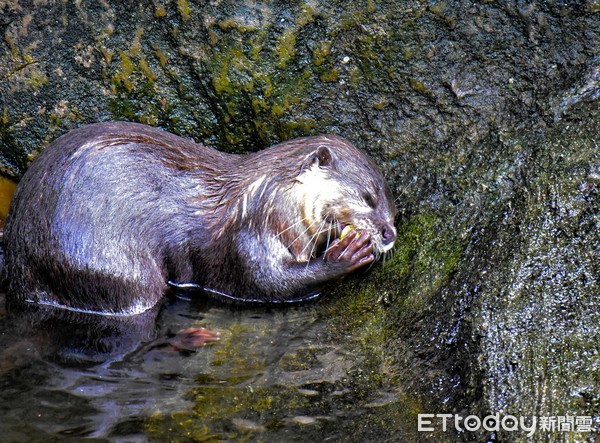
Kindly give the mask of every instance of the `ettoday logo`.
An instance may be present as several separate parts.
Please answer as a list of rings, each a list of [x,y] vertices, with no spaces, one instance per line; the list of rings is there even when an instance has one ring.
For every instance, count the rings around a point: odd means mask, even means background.
[[[418,414],[418,432],[424,432],[447,431],[452,428],[459,432],[473,432],[483,429],[489,432],[497,432],[501,430],[509,432],[525,432],[528,437],[532,437],[536,431],[559,432],[592,432],[592,416],[568,416],[518,417],[511,415],[502,416],[498,413],[481,418],[475,415],[471,415],[464,417],[459,414],[447,414]]]

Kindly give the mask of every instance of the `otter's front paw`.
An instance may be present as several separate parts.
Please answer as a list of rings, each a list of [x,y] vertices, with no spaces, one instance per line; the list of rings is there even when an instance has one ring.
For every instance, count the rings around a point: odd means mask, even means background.
[[[324,256],[326,262],[331,263],[336,263],[343,266],[345,272],[348,273],[374,261],[373,248],[370,236],[366,233],[359,234],[355,229],[339,240],[335,240],[330,246]]]

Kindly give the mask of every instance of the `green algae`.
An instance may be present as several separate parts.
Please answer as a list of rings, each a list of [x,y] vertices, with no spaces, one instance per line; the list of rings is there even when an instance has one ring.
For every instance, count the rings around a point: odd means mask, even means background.
[[[345,70],[340,68],[334,48],[344,27],[329,19],[330,11],[321,5],[310,2],[302,2],[294,6],[284,26],[279,25],[270,7],[256,8],[257,20],[248,20],[237,14],[218,17],[208,12],[205,18],[205,37],[200,37],[190,46],[186,42],[192,34],[198,37],[196,26],[191,19],[192,9],[186,1],[178,1],[175,6],[179,15],[152,28],[135,23],[133,36],[117,25],[110,7],[97,26],[92,47],[96,52],[90,56],[88,70],[101,69],[103,81],[101,98],[82,115],[90,121],[94,109],[105,110],[113,119],[126,119],[160,125],[179,133],[187,133],[232,152],[244,152],[266,146],[287,138],[324,132],[326,127],[335,126],[335,120],[326,116],[315,116],[311,108],[316,92],[324,85],[335,85],[346,80]],[[373,16],[381,10],[372,1],[353,6],[346,15],[352,18],[355,28],[365,22],[368,30],[383,15]],[[183,53],[190,65],[202,65],[190,78],[184,78],[181,63],[169,65],[169,60],[179,60]],[[365,57],[363,52],[349,48],[365,68],[377,58],[374,52]],[[167,7],[157,3],[153,5],[152,19],[167,17]],[[177,46],[158,44],[157,29],[164,31]],[[316,31],[323,33],[326,28],[327,37],[307,46],[303,43]],[[31,84],[36,91],[47,86],[42,76],[33,76]],[[77,19],[87,20],[83,3],[78,10]],[[357,85],[362,82],[363,71],[351,77]],[[367,52],[372,40],[365,40],[364,48]],[[381,44],[383,35],[374,39]],[[192,109],[200,101],[200,109]],[[160,100],[155,95],[163,95],[167,95]],[[103,67],[95,66],[100,60]]]
[[[328,82],[337,82],[339,79],[339,72],[335,69],[333,69],[327,72],[324,72],[319,75],[319,79],[323,82],[327,83]]]
[[[286,117],[290,113],[297,114],[296,110],[304,107],[306,91],[314,87],[315,78],[309,68],[292,70],[286,69],[289,64],[295,61],[297,54],[297,38],[300,32],[314,21],[318,14],[312,6],[303,3],[294,18],[293,25],[280,32],[269,27],[258,29],[234,18],[219,22],[217,29],[211,28],[210,32],[222,33],[219,39],[214,40],[216,46],[209,49],[208,70],[212,73],[211,84],[221,108],[227,112],[219,118],[222,124],[221,130],[228,149],[237,152],[250,137],[258,141],[261,146],[266,146],[278,140],[300,135],[308,135],[318,126],[316,121],[309,117],[301,117],[293,120]],[[275,42],[270,51],[265,50],[273,38]]]
[[[369,274],[368,280],[356,276],[335,290],[338,301],[326,315],[334,317],[338,321],[331,324],[343,335],[344,331],[366,349],[378,350],[379,357],[383,357],[385,347],[391,337],[388,314],[396,315],[400,311],[403,321],[408,323],[429,304],[431,298],[446,285],[459,264],[464,246],[463,242],[444,232],[444,224],[442,219],[433,213],[422,213],[414,216],[399,225],[395,251],[391,259],[375,267]],[[395,305],[393,310],[388,309],[390,304]],[[402,328],[402,324],[397,324],[397,328]]]
[[[278,68],[285,68],[289,61],[293,58],[296,53],[296,36],[295,31],[291,30],[285,32],[279,37],[276,45],[274,51],[276,53],[279,60],[277,64]]]
[[[194,403],[193,409],[176,417],[156,414],[148,423],[149,435],[160,436],[167,430],[181,436],[197,433],[203,438],[237,439],[249,435],[256,436],[278,435],[288,427],[294,410],[299,414],[311,416],[345,405],[369,405],[361,415],[364,426],[391,431],[401,423],[413,423],[418,413],[428,409],[416,395],[393,393],[393,400],[376,400],[378,392],[395,392],[393,362],[390,358],[387,347],[395,332],[389,328],[389,316],[396,314],[396,307],[406,311],[404,321],[409,322],[422,310],[430,297],[446,283],[458,265],[463,247],[461,242],[444,233],[442,220],[434,212],[412,216],[398,226],[398,249],[391,259],[374,267],[366,279],[356,276],[337,286],[321,305],[316,313],[326,327],[326,343],[343,343],[357,361],[346,368],[344,377],[335,388],[328,388],[321,382],[300,386],[256,385],[252,375],[268,369],[268,365],[243,338],[250,330],[238,325],[229,328],[222,342],[218,344],[211,364],[221,369],[226,366],[231,377],[200,376],[199,385],[187,394]],[[278,360],[278,366],[286,373],[320,372],[324,357],[335,351],[335,345],[292,348]],[[234,416],[253,423],[252,431],[240,431],[228,426]],[[270,329],[260,329],[250,335],[269,341]],[[336,389],[340,396],[323,396],[322,389]],[[319,433],[327,432],[324,423],[317,420]]]
[[[308,400],[300,394],[292,390],[259,388],[251,389],[219,387],[198,387],[190,398],[195,402],[194,411],[174,413],[167,416],[157,413],[150,418],[146,425],[146,430],[151,437],[162,439],[168,434],[170,440],[184,438],[195,442],[214,441],[246,441],[258,434],[263,433],[265,429],[276,430],[282,427],[282,422],[288,411],[296,409],[304,409],[308,404]],[[256,430],[246,429],[237,429],[232,425],[240,415],[238,419],[253,423],[263,423],[256,426]]]
[[[157,80],[157,74],[153,71],[144,57],[140,58],[139,66],[141,71],[145,76],[149,82],[153,82]]]
[[[32,70],[28,77],[27,82],[28,86],[34,90],[39,90],[40,88],[48,83],[48,79],[46,75],[42,72],[38,70]]]
[[[422,80],[417,79],[413,78],[410,78],[409,81],[411,88],[418,92],[423,94],[426,95],[430,92],[429,91]]]
[[[154,14],[156,18],[164,18],[167,14],[166,8],[162,5],[157,3],[156,5],[155,3],[155,12]]]
[[[313,62],[316,67],[322,66],[331,54],[331,49],[333,44],[332,40],[327,42],[319,42],[318,46],[314,49],[312,54]]]
[[[201,373],[196,378],[196,385],[184,395],[194,406],[184,411],[165,413],[156,413],[147,420],[146,430],[151,438],[161,439],[168,435],[170,439],[186,438],[195,441],[210,441],[254,439],[280,441],[293,431],[316,436],[328,435],[361,423],[361,429],[369,430],[375,426],[381,427],[381,410],[390,421],[383,427],[391,431],[402,420],[406,419],[406,411],[395,402],[384,401],[381,405],[377,403],[377,393],[387,376],[374,366],[364,364],[348,366],[333,380],[323,379],[323,373],[332,369],[323,364],[333,364],[343,356],[332,346],[323,346],[320,339],[311,346],[287,350],[277,361],[274,375],[272,366],[255,366],[254,360],[262,360],[260,349],[278,336],[277,330],[271,330],[273,323],[269,321],[250,329],[231,324],[224,332],[223,340],[210,349],[216,351],[213,357],[220,361],[217,366],[219,373]],[[358,417],[349,417],[341,422],[328,416],[333,411],[344,411],[358,404],[370,406]],[[355,348],[350,342],[347,348],[357,358],[364,350]],[[280,370],[285,374],[266,382]],[[289,383],[290,378],[303,380]],[[255,342],[257,337],[265,342]]]
[[[211,84],[225,114],[221,116],[222,127],[220,128],[230,150],[240,151],[234,148],[241,145],[252,135],[264,146],[271,144],[274,140],[287,138],[291,135],[308,135],[317,125],[312,118],[303,118],[291,121],[284,117],[291,111],[302,106],[303,96],[314,80],[309,69],[292,72],[274,68],[273,63],[281,69],[295,56],[295,33],[289,30],[278,36],[278,42],[273,52],[267,52],[262,50],[268,36],[264,31],[256,32],[245,27],[237,32],[238,22],[232,21],[225,25],[221,24],[227,31],[220,43],[218,51],[212,50],[208,61],[209,70],[212,74]],[[250,119],[239,119],[247,115]]]
[[[138,13],[122,14],[110,33],[105,22],[93,28],[101,38],[80,36],[66,44],[40,31],[29,39],[17,20],[7,25],[4,59],[12,63],[1,71],[4,117],[0,118],[3,173],[18,176],[47,139],[81,123],[104,119],[123,119],[151,123],[234,152],[246,152],[295,136],[334,131],[349,137],[385,163],[398,190],[413,174],[419,178],[401,200],[406,217],[399,223],[396,255],[379,266],[338,286],[322,306],[332,343],[348,339],[365,359],[366,372],[349,371],[349,388],[364,392],[407,374],[408,384],[456,405],[455,398],[463,394],[487,407],[509,403],[527,410],[552,409],[546,399],[538,405],[534,400],[551,398],[556,411],[583,411],[598,415],[597,330],[590,291],[589,243],[595,238],[589,209],[598,193],[591,134],[577,134],[582,121],[597,122],[597,116],[585,106],[565,121],[551,121],[551,105],[593,64],[583,42],[597,34],[595,19],[579,12],[596,12],[598,2],[588,1],[583,8],[541,4],[531,15],[531,30],[522,38],[522,12],[490,2],[449,8],[449,2],[409,2],[390,4],[370,1],[350,4],[303,3],[280,10],[274,4],[253,23],[240,20],[232,4],[193,5],[201,22],[184,1],[167,7],[147,5],[152,25],[132,38],[131,31],[140,28]],[[247,374],[267,368],[265,359],[247,360],[242,347],[226,345],[212,359],[211,368],[229,368],[236,377],[226,379],[228,403],[243,399],[256,415],[261,408],[272,414],[275,429],[282,416],[275,410],[277,390],[262,390],[266,405],[244,391]],[[214,428],[195,410],[171,418],[158,415],[154,423],[167,435],[170,426],[186,428],[195,441],[226,438],[232,427]],[[280,365],[290,372],[310,371],[322,356],[314,346],[287,352]],[[104,69],[72,67],[72,46],[94,44]],[[78,15],[61,9],[57,23],[76,29],[88,7],[80,2]],[[426,411],[419,396],[410,391],[401,402],[411,411]],[[197,402],[216,412],[220,403],[211,389]],[[381,409],[385,420],[402,422],[396,404]],[[450,395],[430,379],[456,381]],[[468,84],[469,95],[456,95],[453,82]],[[48,38],[50,51],[30,43]],[[469,377],[487,380],[481,392]],[[476,368],[467,374],[451,365]],[[50,58],[59,61],[57,67],[44,64]],[[513,136],[525,127],[530,136]],[[568,312],[573,323],[560,322]],[[215,413],[209,420],[226,420]]]
[[[267,368],[262,354],[249,339],[254,340],[255,334],[269,338],[269,323],[264,323],[254,330],[233,323],[224,333],[220,342],[215,346],[211,366],[217,368],[220,375],[216,376],[210,373],[199,374],[196,378],[196,386],[184,395],[194,404],[190,410],[166,414],[156,413],[146,422],[146,430],[152,436],[160,437],[168,433],[171,438],[187,438],[193,441],[219,441],[233,439],[240,441],[264,429],[280,429],[284,419],[294,410],[305,410],[309,404],[308,398],[295,388],[276,385],[261,385],[255,377]],[[230,424],[236,420],[261,424],[256,426],[257,430],[237,429]]]
[[[135,67],[128,53],[124,51],[119,51],[120,61],[120,71],[114,75],[113,80],[114,84],[118,84],[123,86],[127,92],[132,92],[134,88],[131,78]]]
[[[183,20],[186,21],[190,20],[192,10],[187,0],[177,0],[177,7],[180,14]]]

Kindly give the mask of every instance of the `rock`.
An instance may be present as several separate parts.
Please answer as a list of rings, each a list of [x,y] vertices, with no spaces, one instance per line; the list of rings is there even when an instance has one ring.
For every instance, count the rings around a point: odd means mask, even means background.
[[[320,0],[289,5],[269,2],[179,2],[97,3],[77,2],[68,8],[60,2],[37,2],[35,7],[13,2],[0,4],[0,29],[5,39],[0,48],[0,172],[16,180],[46,143],[76,126],[100,120],[124,119],[151,124],[231,152],[256,150],[291,137],[327,132],[342,134],[370,153],[384,169],[395,190],[402,218],[398,221],[399,240],[395,257],[382,269],[375,269],[364,282],[352,279],[339,293],[355,292],[330,311],[333,330],[353,334],[380,357],[384,371],[415,403],[414,411],[538,415],[578,414],[597,418],[600,410],[599,367],[598,230],[598,63],[596,46],[600,33],[598,2],[516,2],[428,1],[354,2],[342,7]]]

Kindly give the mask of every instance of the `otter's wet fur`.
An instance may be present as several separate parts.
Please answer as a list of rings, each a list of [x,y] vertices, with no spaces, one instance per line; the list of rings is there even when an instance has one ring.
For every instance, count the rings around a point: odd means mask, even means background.
[[[253,154],[241,155],[226,154],[163,131],[136,123],[110,122],[85,126],[67,133],[49,145],[32,164],[18,186],[7,219],[4,238],[6,250],[5,271],[9,286],[9,298],[59,306],[77,310],[127,315],[142,312],[158,304],[170,282],[197,284],[211,292],[247,299],[276,302],[301,298],[317,292],[326,284],[370,262],[393,246],[395,210],[392,195],[375,163],[346,140],[336,136],[318,136],[292,140]],[[345,225],[354,225],[357,230],[342,240],[335,240]]]

